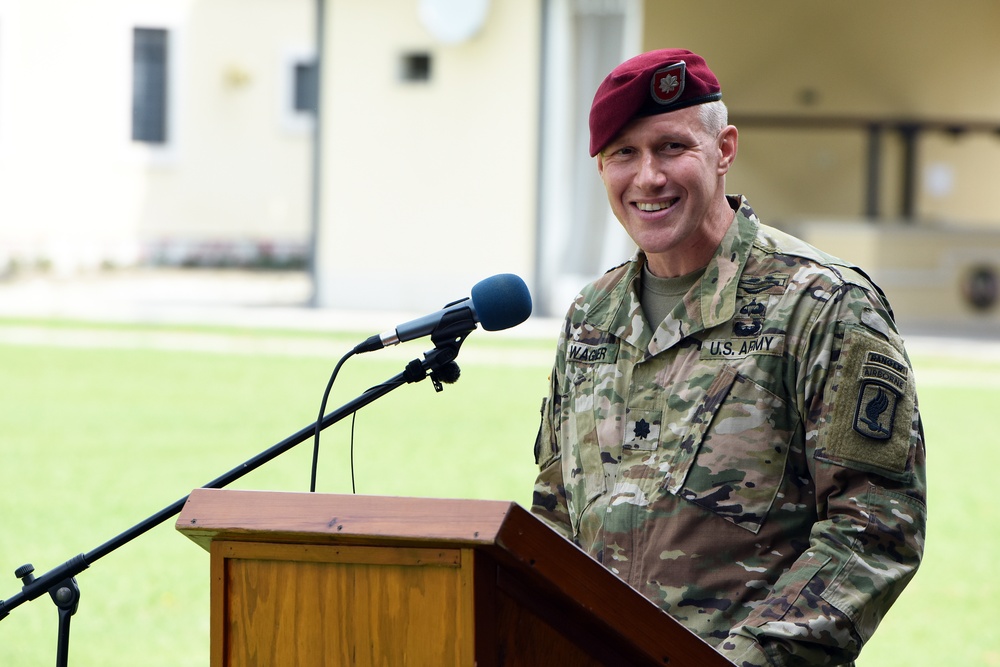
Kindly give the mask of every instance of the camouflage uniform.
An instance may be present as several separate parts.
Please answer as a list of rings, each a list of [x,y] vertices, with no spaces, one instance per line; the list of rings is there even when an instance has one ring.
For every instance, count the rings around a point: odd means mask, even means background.
[[[925,522],[925,456],[912,370],[884,297],[858,269],[760,222],[744,198],[729,198],[737,216],[702,277],[673,312],[654,330],[644,319],[638,299],[643,253],[588,286],[570,308],[562,333],[535,450],[539,469],[532,510],[730,659],[740,665],[849,665],[918,567],[923,549]]]

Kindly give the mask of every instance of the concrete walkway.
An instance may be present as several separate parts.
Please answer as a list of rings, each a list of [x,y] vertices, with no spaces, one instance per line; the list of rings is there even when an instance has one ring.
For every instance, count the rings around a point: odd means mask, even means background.
[[[324,331],[341,331],[379,333],[427,312],[349,311],[309,307],[311,288],[307,274],[299,272],[278,272],[194,269],[133,269],[65,277],[33,275],[0,282],[0,317],[53,318],[98,322],[227,326]],[[490,335],[515,335],[521,337],[555,338],[559,322],[538,318],[532,319],[505,332],[490,332]],[[442,295],[441,305],[462,297],[461,293]]]
[[[396,325],[427,313],[419,312],[351,311],[308,307],[311,289],[308,277],[305,273],[194,269],[132,269],[66,277],[38,274],[0,281],[0,318],[54,318],[96,323],[165,324],[241,327],[286,330],[357,333],[362,338],[391,329]],[[905,330],[910,355],[931,354],[1000,362],[1000,332],[987,329],[959,331],[943,329]],[[555,319],[532,317],[527,322],[502,332],[478,332],[476,336],[531,338],[555,341],[560,323]],[[442,296],[442,304],[461,297],[462,293]],[[209,349],[215,344],[206,339],[201,344]],[[301,340],[296,349],[305,349]]]
[[[120,271],[63,278],[40,274],[0,283],[0,318],[72,320],[77,326],[55,327],[28,322],[0,323],[0,344],[92,348],[181,350],[239,354],[270,354],[338,359],[354,345],[341,336],[325,338],[322,333],[346,333],[356,337],[356,343],[427,313],[421,312],[351,311],[313,308],[308,305],[311,287],[305,273],[158,269]],[[559,321],[532,317],[527,322],[502,332],[476,331],[462,350],[461,362],[537,366],[547,371],[551,365]],[[381,357],[410,360],[431,348],[429,339],[422,345],[417,341],[379,351]],[[138,330],[97,327],[104,323],[212,327],[203,331]],[[496,346],[489,343],[511,338],[538,339],[542,344],[526,349]],[[217,327],[257,330],[253,336],[241,336],[238,332],[212,331]],[[318,333],[314,336],[289,335],[289,331]],[[442,306],[463,294],[442,298]]]

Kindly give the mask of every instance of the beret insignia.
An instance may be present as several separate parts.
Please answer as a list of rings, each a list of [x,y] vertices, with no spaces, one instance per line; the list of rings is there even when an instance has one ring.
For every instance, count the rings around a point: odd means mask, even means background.
[[[686,65],[683,61],[656,71],[651,80],[651,91],[653,99],[658,103],[666,105],[674,102],[682,96],[685,87]]]

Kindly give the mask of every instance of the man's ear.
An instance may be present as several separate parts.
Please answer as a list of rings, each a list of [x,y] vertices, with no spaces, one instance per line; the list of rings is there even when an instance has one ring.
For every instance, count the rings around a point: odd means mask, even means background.
[[[603,153],[598,153],[596,157],[597,168],[600,176],[603,176]]]
[[[729,125],[720,132],[718,138],[720,153],[720,159],[718,168],[720,175],[728,172],[736,158],[738,150],[738,131],[735,126]]]

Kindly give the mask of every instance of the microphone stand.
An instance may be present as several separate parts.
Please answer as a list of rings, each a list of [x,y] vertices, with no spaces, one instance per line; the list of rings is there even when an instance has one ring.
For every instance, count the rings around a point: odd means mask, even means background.
[[[322,430],[350,415],[404,384],[418,382],[430,375],[436,391],[442,391],[442,382],[453,382],[458,378],[456,360],[461,344],[476,327],[476,322],[460,312],[446,315],[431,336],[436,348],[425,353],[423,361],[415,359],[408,363],[405,370],[381,384],[371,388],[336,410],[206,484],[202,488],[222,489],[315,435],[317,427]],[[79,608],[80,590],[75,577],[95,562],[179,513],[190,496],[185,496],[89,552],[78,555],[36,578],[31,563],[15,569],[15,576],[24,583],[20,592],[5,600],[0,600],[0,620],[6,618],[13,609],[48,592],[59,612],[56,667],[67,667],[71,618]]]

